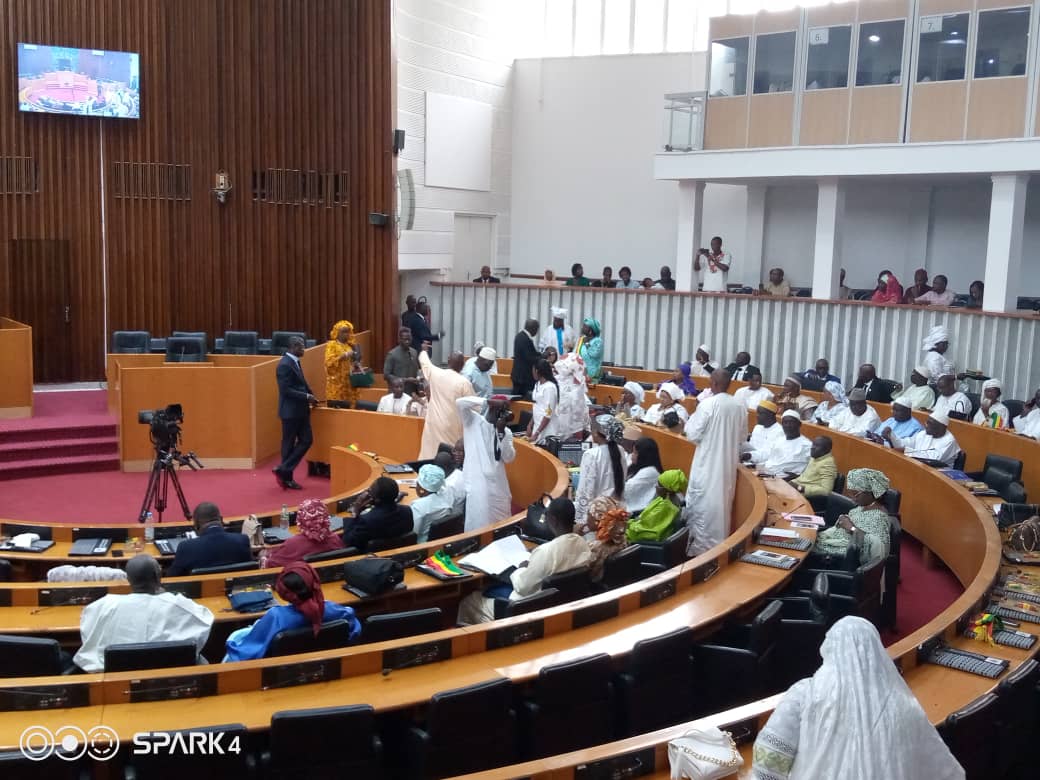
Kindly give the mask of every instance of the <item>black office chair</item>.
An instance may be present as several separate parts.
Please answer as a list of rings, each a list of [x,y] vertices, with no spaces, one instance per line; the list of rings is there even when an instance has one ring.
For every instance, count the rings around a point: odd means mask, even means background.
[[[639,545],[629,545],[629,546],[613,554],[604,562],[602,579],[600,585],[603,590],[608,590],[624,586],[637,581],[650,574],[642,565],[642,551]]]
[[[248,355],[256,355],[259,351],[259,334],[255,331],[226,331],[224,336],[223,345],[223,354]]]
[[[372,553],[404,547],[412,546],[417,544],[417,535],[413,532],[406,533],[408,534],[393,538],[378,539],[369,541],[366,547],[366,552]]]
[[[1035,658],[1024,662],[1000,682],[998,688],[999,703],[996,721],[998,765],[994,774],[999,777],[1014,779],[1032,777],[1035,773],[1035,766],[1030,759],[1030,753],[1036,738],[1040,717],[1037,706],[1040,690],[1037,686],[1040,681],[1040,664]]]
[[[621,717],[620,736],[646,733],[696,717],[698,713],[712,706],[708,701],[698,707],[698,702],[703,700],[696,691],[693,652],[693,633],[691,628],[681,628],[663,635],[639,641],[634,645],[625,668],[617,677],[616,686],[619,713]]]
[[[350,644],[350,635],[351,623],[346,620],[337,620],[322,624],[316,637],[313,632],[313,628],[309,625],[299,628],[280,631],[272,639],[265,654],[266,658],[276,657],[341,648]]]
[[[820,664],[819,650],[827,631],[833,623],[830,601],[829,576],[824,572],[819,572],[808,596],[781,597],[781,617],[774,672],[779,676],[778,687],[785,689],[798,680],[813,675]]]
[[[554,588],[544,588],[538,592],[522,599],[512,600],[497,597],[494,604],[495,620],[527,614],[563,604],[567,601],[559,591]]]
[[[605,385],[618,387],[622,387],[626,383],[627,379],[625,377],[606,372],[600,377],[599,383]]]
[[[84,538],[99,538],[110,539],[113,543],[120,542],[126,542],[128,539],[128,531],[126,527],[119,528],[113,527],[108,528],[100,527],[74,527],[72,530],[72,537],[74,542]],[[50,536],[44,537],[41,534],[41,538],[51,538]]]
[[[938,732],[964,770],[967,780],[988,780],[994,777],[994,767],[998,759],[997,750],[998,743],[996,718],[998,706],[998,696],[990,692],[972,702],[964,708],[949,715],[938,728]]]
[[[360,555],[359,549],[352,547],[344,548],[305,555],[302,560],[312,564],[317,563]]]
[[[380,780],[386,775],[382,766],[383,745],[378,733],[374,709],[368,705],[344,706],[278,712],[272,715],[268,749],[261,754],[261,765],[264,777],[280,780],[339,780],[347,777],[360,780]]]
[[[260,568],[258,562],[252,561],[246,561],[237,563],[220,565],[216,566],[195,568],[191,570],[191,575],[198,575],[222,573],[230,573],[257,570]]]
[[[557,589],[565,601],[572,601],[587,597],[591,592],[591,582],[589,578],[590,571],[588,566],[582,566],[552,575],[544,580],[543,587]]]
[[[9,560],[4,559],[0,559],[0,582],[9,582],[13,580],[13,568]]]
[[[270,354],[279,356],[284,355],[287,351],[290,338],[294,337],[299,337],[306,341],[306,336],[305,332],[274,331],[271,339]]]
[[[442,521],[433,524],[430,529],[427,541],[431,541],[456,535],[463,533],[465,529],[465,512],[449,517]]]
[[[172,363],[186,363],[205,362],[206,354],[205,341],[200,338],[185,336],[171,336],[166,343],[166,354],[165,361]]]
[[[846,615],[854,615],[868,620],[880,629],[882,627],[881,614],[882,585],[887,559],[878,557],[860,566],[854,572],[828,572],[831,604],[835,614]]]
[[[85,761],[67,760],[72,758],[72,754],[66,752],[58,745],[53,754],[48,758],[41,761],[28,758],[21,750],[0,752],[0,777],[11,778],[41,778],[45,780],[80,780],[90,776],[85,767]],[[77,747],[72,753],[79,752]]]
[[[1007,407],[1009,415],[1009,420],[1013,420],[1017,417],[1021,416],[1024,412],[1024,403],[1022,400],[1014,399],[1001,399],[1005,406]]]
[[[689,536],[689,530],[687,526],[683,526],[668,537],[662,542],[639,542],[638,546],[641,550],[641,564],[651,575],[673,568],[687,560],[686,550]]]
[[[516,763],[518,755],[516,723],[511,682],[507,679],[498,679],[454,690],[437,693],[429,701],[424,725],[411,727],[407,734],[404,754],[408,762],[406,777],[450,777]]]
[[[147,331],[113,331],[111,345],[111,354],[149,354],[151,345],[151,334]]]
[[[832,492],[827,498],[823,516],[826,528],[834,525],[840,515],[845,514],[857,506],[856,502],[840,493]]]
[[[111,645],[106,648],[104,654],[104,672],[122,672],[142,670],[191,666],[198,663],[198,648],[194,641],[164,641],[156,642]]]
[[[962,450],[956,455],[953,465],[953,469],[963,471],[966,465],[967,453]]]
[[[780,601],[773,600],[748,624],[729,624],[705,643],[694,645],[694,656],[700,694],[717,712],[764,696],[778,689],[778,682],[773,672],[774,651],[779,637],[782,605]]]
[[[372,643],[417,636],[423,634],[439,631],[444,628],[442,610],[438,607],[424,609],[373,615],[366,618],[360,639],[364,643]]]
[[[971,409],[965,418],[970,422],[974,417],[975,413],[979,410],[981,403],[981,394],[974,392],[967,392],[966,395],[971,403]],[[955,417],[951,413],[950,418],[953,419],[960,419]]]
[[[568,752],[593,745],[611,741],[614,737],[614,698],[610,655],[604,653],[545,667],[541,669],[531,691],[522,701],[519,709],[521,736],[521,753],[526,758],[536,758]]]
[[[379,403],[360,399],[356,401],[356,409],[366,411],[370,411],[374,412],[378,410],[378,404]]]
[[[244,725],[237,723],[202,727],[152,734],[139,734],[134,738],[138,743],[147,742],[153,744],[147,753],[142,752],[129,755],[124,770],[124,780],[183,780],[187,777],[208,778],[247,778],[255,776],[256,760],[250,748],[249,734]],[[219,734],[221,751],[214,750],[203,755],[196,751],[170,751],[160,746],[159,741],[168,746],[173,739],[186,744],[199,739],[198,734]]]
[[[901,577],[901,525],[896,516],[890,514],[889,543],[889,554],[886,558],[883,575],[884,587],[881,599],[879,622],[881,627],[896,630],[898,587]]]
[[[75,671],[70,658],[62,652],[58,641],[53,639],[4,635],[0,635],[0,677],[23,677],[63,675]]]

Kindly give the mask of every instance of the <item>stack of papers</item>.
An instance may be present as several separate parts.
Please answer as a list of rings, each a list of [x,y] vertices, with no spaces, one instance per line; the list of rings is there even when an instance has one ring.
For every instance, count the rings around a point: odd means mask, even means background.
[[[773,527],[766,527],[761,530],[760,537],[769,537],[785,539],[793,539],[800,538],[797,532],[792,530]]]
[[[821,516],[792,513],[783,513],[782,517],[796,527],[808,527],[812,526],[821,527],[825,524],[824,520]]]
[[[511,535],[495,541],[478,551],[459,559],[459,565],[478,570],[490,575],[496,576],[529,560],[530,554],[526,547],[518,536]]]

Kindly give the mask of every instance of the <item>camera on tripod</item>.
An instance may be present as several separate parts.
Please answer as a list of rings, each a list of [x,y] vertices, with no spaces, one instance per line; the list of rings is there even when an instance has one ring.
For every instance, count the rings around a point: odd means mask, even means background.
[[[170,404],[163,409],[138,411],[138,424],[148,425],[151,440],[156,449],[165,452],[176,449],[181,437],[181,424],[184,418],[182,406],[178,404]]]

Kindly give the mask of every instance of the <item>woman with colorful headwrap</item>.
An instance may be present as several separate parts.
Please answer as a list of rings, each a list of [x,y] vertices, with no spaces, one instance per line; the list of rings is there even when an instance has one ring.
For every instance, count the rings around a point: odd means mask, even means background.
[[[602,374],[602,362],[604,350],[601,334],[601,323],[593,317],[586,317],[583,321],[580,338],[575,350],[585,363],[586,372],[589,382],[593,384],[597,383]]]
[[[350,380],[350,373],[356,368],[360,370],[361,351],[356,342],[352,323],[346,320],[341,320],[336,323],[331,330],[326,344],[324,362],[326,373],[326,398],[328,405],[343,408],[351,408],[356,405],[357,393]]]
[[[297,523],[298,533],[292,536],[286,541],[269,549],[264,559],[264,567],[272,567],[285,566],[293,562],[302,560],[304,556],[344,548],[340,535],[332,532],[330,526],[330,517],[327,507],[321,499],[311,498],[301,502],[297,511]]]
[[[847,475],[845,493],[858,505],[845,514],[839,516],[835,525],[819,533],[814,548],[814,553],[832,556],[844,556],[855,532],[860,529],[865,534],[865,542],[860,553],[861,564],[879,557],[888,557],[891,520],[881,500],[891,486],[887,477],[882,471],[867,468],[851,469]]]
[[[691,362],[683,362],[673,373],[672,382],[679,386],[686,395],[697,395],[699,391],[691,377]]]
[[[556,426],[556,434],[565,440],[579,434],[583,435],[589,426],[589,415],[587,403],[587,387],[584,361],[573,351],[559,358],[554,366],[559,392],[559,401]]]
[[[836,381],[829,381],[825,383],[823,393],[824,399],[816,408],[813,414],[815,422],[829,425],[834,416],[848,408],[848,400],[843,385]]]
[[[595,418],[592,428],[592,447],[584,452],[581,459],[578,485],[575,494],[576,522],[579,534],[588,532],[588,510],[594,500],[602,496],[611,496],[620,501],[624,495],[625,477],[624,456],[620,447],[624,432],[624,424],[611,415],[603,414]]]
[[[603,576],[604,564],[609,557],[627,546],[626,529],[629,518],[629,513],[624,504],[609,496],[601,496],[590,504],[587,516],[587,525],[596,537],[589,542],[591,557],[590,564],[590,579],[594,582],[600,581]]]
[[[891,271],[886,269],[881,272],[878,276],[876,289],[873,291],[870,301],[877,303],[903,303],[903,288],[896,277]]]
[[[231,632],[226,644],[225,662],[251,660],[265,657],[270,643],[279,632],[310,626],[316,637],[323,623],[344,619],[350,623],[350,639],[355,640],[362,628],[352,608],[325,601],[320,580],[316,571],[308,564],[301,561],[288,564],[278,576],[275,585],[276,594],[288,604],[273,607],[251,626]]]

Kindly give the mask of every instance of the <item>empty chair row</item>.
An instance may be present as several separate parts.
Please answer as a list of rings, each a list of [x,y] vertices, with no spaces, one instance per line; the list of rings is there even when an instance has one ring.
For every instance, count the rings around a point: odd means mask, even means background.
[[[249,355],[268,354],[277,356],[286,353],[291,337],[303,338],[307,347],[315,346],[316,340],[307,339],[305,332],[291,331],[274,331],[270,339],[261,338],[257,331],[225,331],[223,338],[216,338],[212,344],[206,332],[174,331],[168,338],[153,338],[149,331],[116,331],[112,333],[111,354],[167,354],[167,362],[199,362],[199,355],[203,356],[212,352],[226,354]]]

